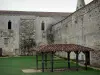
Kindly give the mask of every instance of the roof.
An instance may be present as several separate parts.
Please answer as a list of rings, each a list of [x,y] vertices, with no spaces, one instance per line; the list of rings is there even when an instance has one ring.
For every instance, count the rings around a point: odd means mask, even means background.
[[[53,44],[51,45],[43,45],[38,48],[37,47],[37,52],[52,52],[63,51],[67,52],[72,51],[92,51],[94,50],[88,47],[85,47],[80,45],[72,44]]]
[[[65,17],[71,14],[68,12],[39,12],[27,11],[10,11],[4,10],[0,10],[0,15],[5,15],[3,14],[10,15],[14,15],[12,14],[17,15],[32,15],[44,17],[54,16],[58,16]]]

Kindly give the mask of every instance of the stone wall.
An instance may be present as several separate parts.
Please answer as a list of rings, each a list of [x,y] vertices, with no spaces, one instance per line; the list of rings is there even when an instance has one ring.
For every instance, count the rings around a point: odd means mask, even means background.
[[[35,19],[36,18],[35,16],[30,16],[30,15],[0,14],[0,30],[3,30],[3,32],[8,32],[9,30],[8,30],[8,21],[11,20],[12,23],[12,29],[11,29],[13,32],[14,33],[14,36],[13,36],[14,38],[12,38],[8,44],[9,44],[9,48],[4,45],[4,39],[3,38],[5,37],[0,37],[0,39],[3,39],[3,41],[2,40],[0,41],[0,44],[1,44],[1,48],[3,48],[4,53],[3,53],[4,55],[17,55],[15,54],[15,50],[18,50],[17,52],[19,52],[19,25],[20,25],[20,20],[21,18],[25,18],[25,19]],[[19,55],[20,55],[20,52]],[[13,41],[13,40],[15,40]],[[11,44],[11,43],[13,43]],[[7,36],[6,36],[7,37]],[[12,42],[11,42],[12,41]]]
[[[37,17],[36,22],[35,20],[36,30],[36,37],[37,35],[36,40],[37,44],[40,44],[38,45],[43,44],[47,44],[47,40],[46,33],[47,28],[52,24],[53,24],[63,19],[65,17],[58,16],[54,16],[52,17]],[[41,24],[43,20],[45,24],[45,31],[44,32],[45,38],[42,37],[43,33],[43,31],[41,29]]]
[[[100,62],[99,64],[100,60],[100,2],[99,0],[95,0],[97,1],[94,1],[82,8],[76,11],[65,19],[58,23],[54,25],[53,26],[53,31],[55,39],[55,43],[62,43],[73,44],[77,44],[89,47],[94,49],[96,51],[92,52],[91,53],[91,64],[97,66],[95,65],[99,65],[100,67]]]
[[[19,37],[20,35],[19,40],[19,46],[21,53],[21,55],[29,55],[33,52],[29,52],[29,49],[34,46],[36,45],[35,36],[36,38],[35,33],[36,30],[34,24],[35,26],[34,21],[36,19],[20,19],[19,33]]]
[[[3,49],[2,54],[3,55],[14,55],[15,54],[13,50],[15,47],[15,34],[13,30],[8,30],[0,29],[0,35],[1,33],[0,38],[0,47]]]
[[[33,14],[29,14],[28,16],[28,12],[24,15],[23,11],[22,14],[18,13],[14,12],[16,13],[13,13],[9,11],[9,13],[2,13],[0,12],[0,48],[3,48],[3,52],[5,52],[2,54],[7,55],[20,55],[19,45],[20,43],[20,39],[19,41],[20,35],[19,37],[20,30],[19,30],[21,23],[21,19],[28,19],[26,20],[31,19],[29,20],[34,19],[34,23],[35,33],[35,40],[37,44],[42,43],[47,43],[46,40],[46,38],[42,38],[41,24],[43,20],[45,23],[45,28],[46,26],[45,31],[47,27],[48,29],[48,26],[57,22],[61,20],[62,19],[64,18],[60,16],[60,17],[55,16],[51,17],[52,16],[48,17],[42,17],[36,16]],[[4,42],[4,37],[1,37],[2,35],[1,34],[3,30],[3,32],[7,31],[8,33],[8,21],[11,20],[12,24],[12,30],[14,33],[14,37],[13,35],[14,39],[11,38],[11,43],[9,43],[9,49],[8,51],[8,47],[5,47]],[[13,48],[12,46],[13,44]]]

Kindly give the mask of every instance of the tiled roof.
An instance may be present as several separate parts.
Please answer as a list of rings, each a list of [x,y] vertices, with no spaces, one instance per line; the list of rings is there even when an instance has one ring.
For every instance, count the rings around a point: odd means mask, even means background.
[[[51,45],[44,45],[37,48],[37,52],[50,52],[54,51],[52,52],[63,51],[67,52],[70,51],[90,51],[94,50],[88,47],[85,47],[80,45],[72,44],[53,44]]]

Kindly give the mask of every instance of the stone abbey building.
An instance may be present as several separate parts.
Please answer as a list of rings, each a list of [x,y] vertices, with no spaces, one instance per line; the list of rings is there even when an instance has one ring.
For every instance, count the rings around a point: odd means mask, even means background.
[[[76,11],[72,13],[66,13],[42,12],[37,12],[11,11],[0,11],[0,55],[27,55],[27,53],[30,47],[37,46],[44,44],[48,44],[52,43],[59,44],[66,44],[64,43],[71,44],[78,44],[84,46],[89,47],[95,50],[95,51],[90,52],[90,61],[91,65],[100,66],[100,27],[100,0],[94,0],[90,3],[86,5],[85,4],[84,0],[78,0],[77,5]],[[63,57],[67,57],[67,53],[63,52],[59,52],[61,53],[55,53]],[[80,61],[81,60],[85,60],[84,55],[82,52],[79,56]],[[73,53],[71,53],[71,58],[73,59],[75,58],[75,54]],[[43,24],[43,29],[42,27]],[[53,36],[48,36],[51,35]]]

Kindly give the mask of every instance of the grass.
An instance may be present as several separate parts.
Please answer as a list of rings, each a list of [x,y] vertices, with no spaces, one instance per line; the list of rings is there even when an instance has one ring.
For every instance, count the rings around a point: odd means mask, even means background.
[[[67,66],[67,60],[59,58],[60,57],[55,57],[54,60],[54,68],[66,68]],[[48,68],[51,68],[51,61],[48,61]],[[76,64],[75,63],[71,63],[71,67],[76,67]],[[39,68],[41,68],[41,61],[40,61],[39,62]],[[40,59],[41,60],[42,59],[40,55],[39,57],[39,61]],[[46,58],[49,60],[50,60],[50,57]]]
[[[22,72],[22,69],[28,69],[35,68],[36,65],[35,60],[35,56],[24,56],[20,57],[14,57],[4,58],[0,58],[0,75],[52,75],[50,74],[55,75],[100,75],[100,71],[98,70],[94,70],[89,68],[88,71],[83,70],[76,72],[78,71],[73,71],[59,72],[55,72],[51,73],[51,72],[37,73],[32,73],[26,74]],[[67,61],[66,61],[63,59],[56,59],[56,61],[55,60],[55,66],[53,67],[57,68],[62,67],[67,67]],[[75,64],[73,63],[71,63],[71,66],[75,66]],[[41,67],[41,62],[39,62],[39,66]],[[49,62],[50,63],[49,61],[48,63],[49,65],[47,66],[50,66]],[[41,59],[41,57],[38,58]],[[56,63],[57,62],[58,62],[60,63]]]

